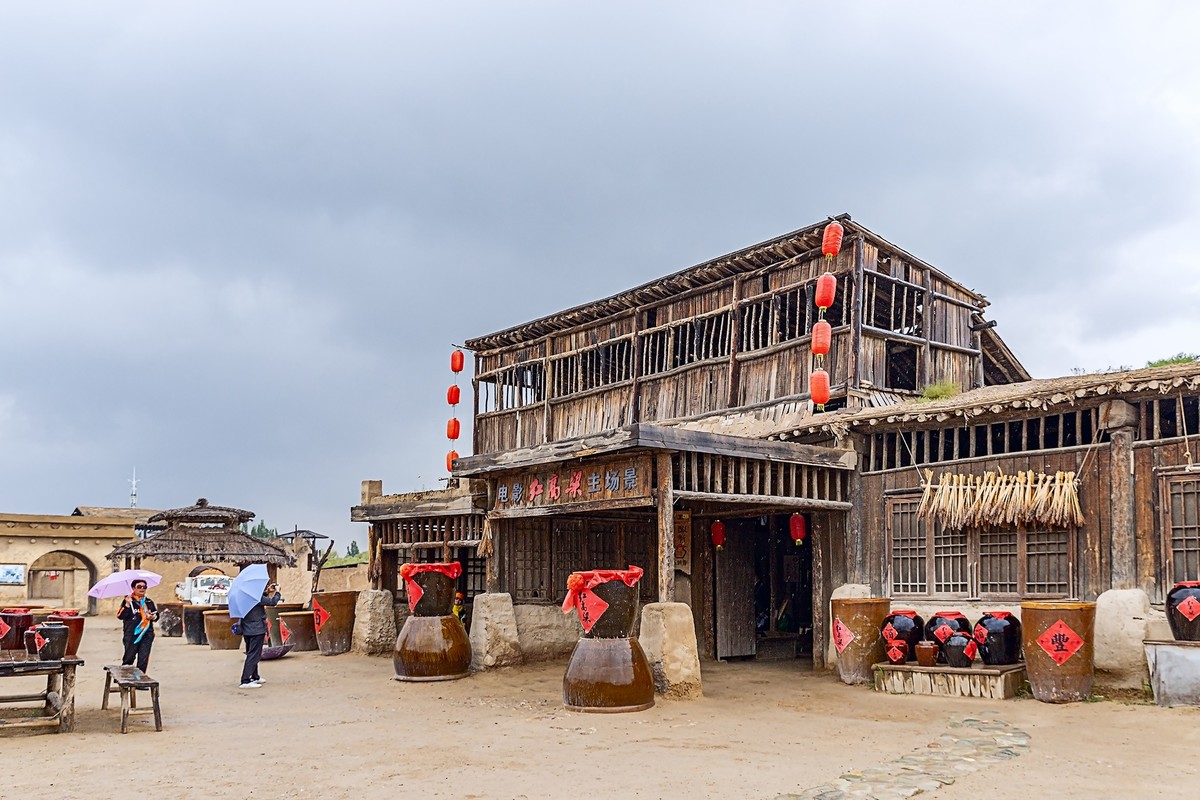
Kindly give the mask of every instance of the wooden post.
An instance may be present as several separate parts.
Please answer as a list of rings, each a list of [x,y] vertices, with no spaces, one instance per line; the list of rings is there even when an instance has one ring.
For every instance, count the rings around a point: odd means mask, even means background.
[[[862,498],[862,453],[865,437],[860,434],[850,434],[846,437],[850,448],[858,454],[859,467],[849,473],[849,500],[851,504],[847,519],[847,564],[851,583],[872,583],[871,577],[866,569]]]
[[[740,335],[741,327],[739,323],[739,306],[743,285],[743,279],[740,275],[733,278],[730,308],[731,329],[730,334],[730,350],[728,372],[728,383],[727,408],[734,408],[738,406],[739,381],[740,375],[738,356],[741,348]]]
[[[1136,588],[1136,549],[1133,471],[1132,427],[1122,427],[1110,430],[1111,544],[1111,574],[1112,588],[1119,589]]]
[[[656,453],[658,537],[658,602],[674,602],[675,543],[674,524],[674,494],[672,464],[672,453],[667,450]]]
[[[861,385],[859,350],[861,346],[863,294],[864,284],[863,274],[864,268],[864,238],[860,235],[854,239],[854,267],[847,287],[847,299],[849,303],[850,349],[847,360],[846,391],[846,409],[854,410],[861,407],[861,398],[854,393]]]

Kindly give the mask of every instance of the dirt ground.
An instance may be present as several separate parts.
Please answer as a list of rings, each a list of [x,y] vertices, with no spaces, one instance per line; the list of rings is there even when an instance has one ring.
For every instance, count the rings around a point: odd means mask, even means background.
[[[179,638],[157,638],[149,672],[161,681],[164,731],[154,732],[151,716],[132,717],[128,735],[119,734],[119,710],[100,711],[104,664],[119,659],[120,635],[116,620],[89,618],[83,642],[76,700],[77,728],[72,734],[24,734],[0,731],[0,753],[6,766],[0,797],[74,800],[139,797],[197,800],[216,797],[423,798],[773,798],[832,781],[844,772],[887,766],[900,757],[926,751],[957,722],[970,717],[999,720],[1030,735],[1029,748],[1019,756],[962,777],[932,794],[948,799],[1191,797],[1200,785],[1200,708],[1170,709],[1108,701],[1054,706],[1027,699],[992,701],[883,695],[839,683],[833,674],[804,671],[797,662],[703,664],[704,699],[689,702],[660,700],[649,712],[613,715],[568,713],[560,703],[565,661],[492,671],[449,683],[396,683],[389,658],[298,653],[262,664],[263,688],[246,691],[236,687],[243,654],[187,645]],[[35,692],[40,678],[9,678],[0,693],[15,694],[22,680]]]

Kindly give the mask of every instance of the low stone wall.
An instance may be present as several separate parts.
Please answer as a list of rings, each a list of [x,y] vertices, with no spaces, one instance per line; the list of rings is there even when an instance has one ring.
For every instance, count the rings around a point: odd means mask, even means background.
[[[559,606],[535,605],[515,605],[513,609],[520,647],[525,661],[545,661],[569,656],[584,631],[576,613],[564,614]]]

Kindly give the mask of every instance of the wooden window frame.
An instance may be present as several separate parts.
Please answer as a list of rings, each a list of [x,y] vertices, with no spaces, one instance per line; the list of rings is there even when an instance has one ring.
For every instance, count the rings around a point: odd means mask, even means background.
[[[1185,570],[1184,578],[1175,579],[1175,563],[1176,553],[1174,531],[1175,526],[1171,503],[1171,487],[1176,484],[1196,483],[1196,493],[1200,495],[1200,472],[1188,472],[1184,467],[1160,473],[1159,480],[1160,506],[1163,510],[1160,526],[1160,537],[1163,556],[1161,582],[1164,587],[1171,587],[1179,580],[1200,580],[1200,566],[1193,575]],[[1200,515],[1194,528],[1200,533]],[[1184,528],[1189,527],[1182,524],[1178,527]],[[1196,499],[1200,505],[1200,496]]]

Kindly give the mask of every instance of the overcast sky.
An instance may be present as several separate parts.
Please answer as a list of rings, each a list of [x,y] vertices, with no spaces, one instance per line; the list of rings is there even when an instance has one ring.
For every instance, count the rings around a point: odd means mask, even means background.
[[[999,333],[1036,378],[1200,351],[1200,206],[1200,6],[1190,3],[682,3],[118,2],[2,3],[0,7],[0,512],[65,515],[78,505],[126,506],[135,467],[141,507],[172,508],[208,500],[255,511],[269,527],[317,529],[344,545],[367,534],[348,518],[362,479],[382,479],[389,494],[442,485],[450,345],[604,296],[842,212],[990,298]]]

